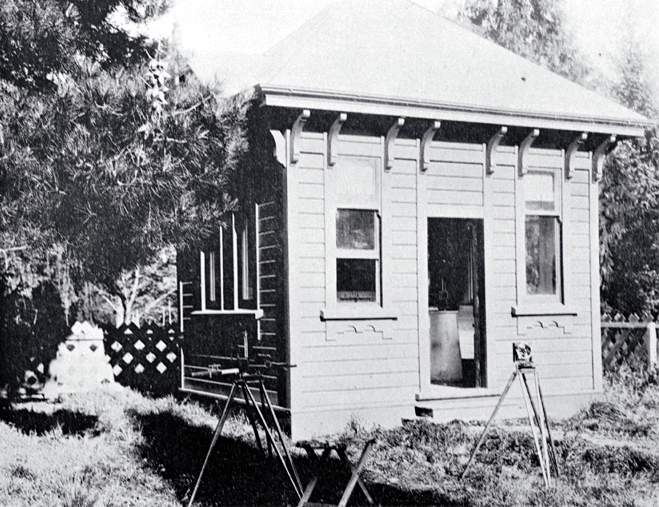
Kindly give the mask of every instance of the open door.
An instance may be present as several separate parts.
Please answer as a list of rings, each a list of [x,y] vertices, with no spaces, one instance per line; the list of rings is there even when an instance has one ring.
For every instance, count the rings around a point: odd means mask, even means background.
[[[428,218],[428,253],[431,383],[461,387],[485,387],[486,367],[484,296],[483,221],[474,219],[438,218]]]

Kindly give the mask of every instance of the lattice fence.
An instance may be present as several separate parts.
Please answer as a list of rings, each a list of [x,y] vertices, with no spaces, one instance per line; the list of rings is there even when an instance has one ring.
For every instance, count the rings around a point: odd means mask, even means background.
[[[157,394],[163,394],[174,393],[178,386],[179,364],[179,340],[175,323],[164,328],[152,323],[139,327],[133,324],[118,327],[108,326],[103,326],[105,351],[110,357],[110,363],[117,382],[141,391]]]
[[[604,314],[602,318],[601,327],[602,341],[601,339],[603,368],[612,372],[625,363],[632,365],[644,365],[649,369],[657,364],[657,337],[656,330],[657,322],[652,315],[644,315],[640,316],[633,314],[626,318],[620,314]]]

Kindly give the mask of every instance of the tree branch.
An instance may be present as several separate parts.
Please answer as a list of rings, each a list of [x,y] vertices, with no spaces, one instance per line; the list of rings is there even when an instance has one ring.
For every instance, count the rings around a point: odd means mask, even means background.
[[[141,309],[143,315],[145,315],[155,307],[165,300],[170,296],[176,293],[176,289],[172,289],[172,290],[160,296]]]

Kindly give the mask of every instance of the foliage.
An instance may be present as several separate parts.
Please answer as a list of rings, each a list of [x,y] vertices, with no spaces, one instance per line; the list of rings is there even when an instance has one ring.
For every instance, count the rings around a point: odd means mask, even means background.
[[[609,308],[624,312],[655,312],[659,310],[659,213],[659,125],[647,131],[644,139],[624,140],[606,161],[600,195],[600,253],[602,280],[602,299]],[[638,46],[628,42],[623,48],[619,62],[619,79],[613,89],[618,99],[627,106],[653,119],[658,119],[656,96],[647,73],[647,56]]]
[[[120,292],[114,294],[101,287],[97,287],[94,295],[95,299],[93,306],[94,320],[104,322],[113,322],[118,326],[125,323],[135,323],[139,325],[146,321],[151,321],[161,323],[163,319],[167,322],[171,320],[177,320],[176,295],[176,252],[173,247],[166,247],[157,255],[151,263],[136,268],[132,271],[123,273],[116,284]]]
[[[157,47],[153,41],[129,34],[120,18],[141,22],[160,13],[167,5],[167,0],[119,0],[83,1],[45,0],[38,5],[28,0],[11,0],[0,7],[0,194],[0,249],[27,248],[34,265],[47,262],[47,253],[55,244],[64,252],[71,280],[81,301],[87,304],[90,285],[125,301],[127,276],[144,271],[166,247],[184,245],[208,235],[233,205],[228,189],[233,168],[245,143],[242,131],[246,102],[239,99],[222,103],[215,99],[217,89],[202,86],[193,76],[184,74],[175,48]],[[168,56],[175,65],[168,69]]]
[[[226,192],[228,178],[242,144],[239,130],[234,121],[241,122],[241,105],[227,111],[213,99],[212,91],[192,81],[169,92],[170,110],[156,116],[146,95],[146,87],[139,70],[114,69],[108,72],[86,59],[79,59],[73,76],[60,79],[56,95],[34,97],[15,90],[16,96],[0,120],[5,126],[6,153],[4,163],[5,186],[10,190],[2,198],[0,221],[5,231],[35,232],[44,241],[64,243],[88,280],[113,290],[122,273],[150,260],[168,243],[183,243],[192,235],[206,231],[232,204]]]
[[[567,28],[560,0],[499,0],[495,2],[488,0],[470,0],[464,8],[464,15],[475,25],[481,29],[485,37],[521,56],[578,83],[585,84],[592,70],[583,63],[583,59],[574,46],[571,33]]]
[[[169,0],[96,0],[92,2],[85,0],[4,0],[0,6],[0,80],[33,91],[52,91],[57,87],[53,77],[58,74],[70,72],[73,59],[79,54],[88,57],[108,68],[118,65],[134,64],[144,61],[149,50],[153,50],[154,43],[141,36],[133,36],[121,27],[119,13],[123,13],[125,18],[134,22],[143,22],[164,12],[169,4]]]
[[[0,296],[0,309],[2,313],[0,323],[0,390],[8,389],[11,396],[23,387],[37,387],[44,383],[47,366],[56,354],[58,345],[67,330],[67,326],[57,288],[53,282],[45,281],[33,288],[18,287],[13,291],[2,290]]]

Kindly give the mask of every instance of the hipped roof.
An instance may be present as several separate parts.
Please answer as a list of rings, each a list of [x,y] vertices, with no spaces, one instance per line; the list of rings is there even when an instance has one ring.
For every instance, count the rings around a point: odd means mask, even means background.
[[[236,92],[254,87],[262,93],[265,103],[269,105],[438,119],[628,135],[640,135],[651,123],[647,118],[543,68],[430,11],[407,0],[342,0],[330,5],[260,57],[232,59],[219,55],[193,60],[193,68],[200,77],[217,76],[224,81],[225,91]]]

